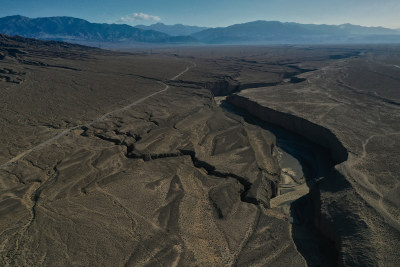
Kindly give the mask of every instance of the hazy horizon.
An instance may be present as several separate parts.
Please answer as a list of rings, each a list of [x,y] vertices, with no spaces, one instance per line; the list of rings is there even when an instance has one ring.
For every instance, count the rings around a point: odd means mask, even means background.
[[[40,17],[67,16],[79,18],[98,23],[124,23],[132,26],[141,25],[148,25],[160,22],[168,25],[179,24],[207,27],[221,27],[259,20],[271,21],[292,22],[307,24],[320,24],[339,25],[348,23],[363,26],[383,27],[394,29],[400,29],[400,21],[397,16],[400,12],[400,1],[390,0],[384,2],[373,0],[351,0],[321,1],[311,0],[307,1],[289,0],[272,0],[268,1],[258,0],[251,0],[246,2],[225,0],[215,1],[206,0],[192,3],[173,0],[166,3],[160,0],[156,0],[143,2],[139,1],[117,0],[111,2],[104,0],[87,0],[79,1],[75,0],[54,2],[49,0],[28,1],[24,0],[16,0],[3,3],[0,12],[0,17],[15,15],[20,15],[32,18]]]
[[[133,27],[138,26],[148,26],[158,24],[163,24],[169,26],[178,25],[198,27],[215,28],[219,28],[228,27],[233,25],[249,23],[259,21],[268,21],[272,22],[274,21],[282,23],[294,23],[303,24],[322,25],[339,26],[348,24],[356,26],[369,27],[373,28],[374,27],[381,27],[396,30],[400,30],[400,28],[393,28],[382,26],[376,25],[378,26],[372,26],[356,24],[351,23],[347,22],[339,24],[319,23],[304,23],[296,21],[291,21],[269,20],[258,20],[239,22],[231,24],[224,26],[218,26],[214,27],[206,26],[191,24],[187,24],[179,22],[173,23],[167,23],[160,21],[154,21],[151,23],[143,23],[131,24],[124,22],[120,21],[112,22],[103,22],[91,21],[91,20],[79,17],[62,15],[58,16],[45,16],[31,17],[19,14],[12,14],[14,15],[0,16],[0,17],[17,16],[21,16],[26,17],[32,19],[42,18],[57,17],[68,17],[85,20],[91,23],[101,23],[122,25],[125,24]]]

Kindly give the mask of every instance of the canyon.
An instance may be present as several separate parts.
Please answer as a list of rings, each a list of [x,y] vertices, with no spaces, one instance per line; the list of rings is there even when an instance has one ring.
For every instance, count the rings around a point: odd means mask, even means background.
[[[399,103],[400,63],[399,47],[394,45],[366,46],[246,46],[182,47],[132,50],[128,52],[115,52],[58,42],[48,42],[0,35],[0,122],[1,126],[0,161],[0,263],[4,266],[42,265],[47,266],[91,265],[246,266],[250,265],[321,266],[351,265],[368,266],[394,266],[399,259],[399,168]]]

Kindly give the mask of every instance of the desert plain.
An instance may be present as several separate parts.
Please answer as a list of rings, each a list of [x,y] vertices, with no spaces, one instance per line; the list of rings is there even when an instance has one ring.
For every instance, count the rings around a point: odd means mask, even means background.
[[[0,265],[5,266],[336,266],[395,266],[400,259],[400,189],[399,184],[400,138],[400,45],[233,46],[163,47],[125,51],[110,51],[58,42],[50,42],[0,35]]]

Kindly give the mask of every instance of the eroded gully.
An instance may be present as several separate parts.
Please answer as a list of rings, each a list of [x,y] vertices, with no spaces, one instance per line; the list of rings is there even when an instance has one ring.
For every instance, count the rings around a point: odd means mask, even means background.
[[[242,118],[247,123],[255,125],[274,134],[276,138],[276,153],[281,170],[281,180],[278,191],[278,195],[270,201],[271,208],[275,208],[282,209],[287,216],[291,224],[292,236],[298,250],[303,256],[309,266],[336,266],[338,254],[332,241],[324,237],[317,229],[314,224],[314,219],[316,215],[310,194],[314,184],[320,179],[328,175],[334,164],[327,149],[311,142],[299,135],[274,124],[268,123],[257,118],[246,111],[233,105],[224,99],[220,105],[223,110]]]
[[[289,66],[297,70],[291,73],[287,73],[282,82],[272,83],[241,84],[234,80],[225,81],[226,79],[212,83],[195,83],[194,85],[210,90],[214,94],[214,99],[224,111],[238,118],[272,133],[276,138],[275,154],[281,169],[281,178],[277,194],[269,203],[271,208],[280,209],[285,213],[291,225],[291,232],[293,240],[298,250],[306,260],[308,266],[335,266],[339,263],[340,237],[336,237],[331,225],[321,225],[322,218],[319,208],[320,204],[318,182],[330,177],[335,165],[347,160],[347,151],[333,133],[327,129],[306,120],[289,114],[285,114],[259,105],[249,100],[245,104],[237,93],[248,88],[276,86],[285,83],[299,83],[306,79],[296,77],[302,73],[312,71],[314,69],[304,69],[294,66]],[[191,84],[192,82],[178,81]]]

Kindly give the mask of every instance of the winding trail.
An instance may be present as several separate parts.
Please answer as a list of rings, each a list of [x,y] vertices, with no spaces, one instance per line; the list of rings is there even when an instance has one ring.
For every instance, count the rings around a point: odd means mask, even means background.
[[[55,136],[27,150],[19,154],[11,159],[7,162],[0,165],[0,169],[1,169],[14,163],[23,158],[32,152],[52,143],[58,139],[66,135],[72,131],[80,128],[84,126],[89,126],[95,123],[100,122],[104,120],[111,115],[123,111],[130,109],[130,108],[139,104],[150,98],[166,91],[171,87],[163,82],[159,81],[159,83],[165,86],[162,90],[156,92],[139,99],[128,105],[121,108],[116,109],[106,113],[89,123],[80,125],[74,127],[68,128],[59,133]],[[169,78],[169,82],[175,80],[184,74],[192,68],[197,67],[196,63],[190,62],[192,66],[187,66],[186,69],[170,79]]]

